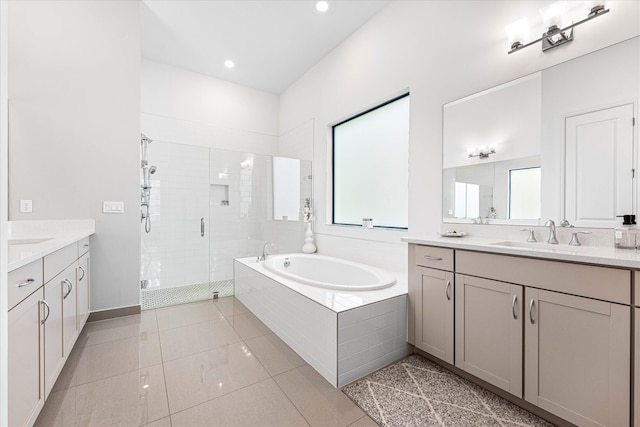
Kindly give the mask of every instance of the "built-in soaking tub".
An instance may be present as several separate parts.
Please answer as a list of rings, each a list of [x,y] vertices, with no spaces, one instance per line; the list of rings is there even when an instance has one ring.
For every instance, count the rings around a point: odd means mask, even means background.
[[[333,385],[339,388],[406,355],[410,352],[407,342],[407,284],[405,278],[371,266],[319,255],[288,254],[271,256],[264,262],[256,262],[256,257],[236,259],[234,264],[235,296],[254,314]]]

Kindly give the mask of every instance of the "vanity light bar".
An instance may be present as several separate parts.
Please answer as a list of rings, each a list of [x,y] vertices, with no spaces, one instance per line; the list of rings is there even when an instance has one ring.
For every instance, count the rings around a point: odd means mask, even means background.
[[[469,158],[475,157],[479,157],[481,159],[488,158],[491,154],[495,154],[496,152],[494,148],[491,148],[490,151],[480,151],[476,154],[470,153],[468,155]]]
[[[542,50],[545,51],[560,46],[569,42],[573,41],[573,28],[577,26],[609,12],[610,10],[601,5],[599,5],[592,8],[590,12],[586,18],[560,29],[556,26],[549,27],[548,31],[542,34],[540,38],[525,44],[520,42],[516,42],[511,45],[511,50],[508,51],[508,54],[518,51],[542,41]],[[569,30],[571,30],[568,36],[565,32]],[[555,41],[554,38],[558,38]]]

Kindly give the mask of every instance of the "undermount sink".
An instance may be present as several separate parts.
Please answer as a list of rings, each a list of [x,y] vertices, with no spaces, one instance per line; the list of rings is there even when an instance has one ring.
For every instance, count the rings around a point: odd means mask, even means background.
[[[8,242],[9,245],[18,245],[33,244],[37,244],[45,242],[50,240],[53,238],[27,238],[23,239],[9,239]]]
[[[491,243],[492,245],[535,250],[546,252],[570,252],[574,253],[581,252],[579,253],[588,252],[592,248],[581,246],[559,245],[540,242],[528,242],[506,241],[497,242]]]

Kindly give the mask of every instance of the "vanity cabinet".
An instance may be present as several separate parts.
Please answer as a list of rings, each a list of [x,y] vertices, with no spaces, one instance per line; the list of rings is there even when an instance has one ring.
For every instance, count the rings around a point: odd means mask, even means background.
[[[25,266],[12,271],[8,274],[9,294],[9,353],[8,357],[9,373],[9,426],[32,426],[55,383],[89,315],[89,264],[90,256],[87,238],[86,246],[82,252],[82,241],[67,246]]]
[[[455,365],[472,374],[517,396],[522,398],[522,378],[523,346],[522,314],[523,286],[465,275],[457,274],[455,278],[456,282],[456,328],[455,332],[456,346]]]
[[[410,322],[415,324],[413,342],[416,347],[450,363],[446,352],[433,350],[431,343],[442,343],[423,331],[440,330],[445,311],[426,297],[436,285],[446,281],[450,271],[421,267],[418,254],[432,253],[434,249],[449,251],[453,256],[451,263],[455,285],[455,354],[453,365],[526,401],[579,426],[629,426],[631,422],[631,335],[632,331],[631,270],[474,251],[432,247],[411,244],[409,248],[409,295],[416,307]],[[640,344],[636,338],[635,383],[635,413],[640,415]],[[640,331],[640,308],[634,308],[636,330]],[[640,416],[636,416],[635,426],[640,426]]]
[[[8,426],[33,425],[44,403],[44,378],[41,374],[44,370],[44,361],[42,357],[44,353],[44,327],[42,323],[46,314],[46,308],[43,303],[43,291],[41,287],[8,312],[8,359],[9,363],[8,376],[9,391],[8,400]]]
[[[441,359],[453,364],[454,360],[454,296],[453,251],[439,248],[417,247],[414,253],[414,272],[410,280],[414,281],[415,313],[414,329],[415,331],[413,344],[418,348]]]
[[[630,394],[630,334],[631,330],[630,307],[618,304],[538,289],[526,288],[527,313],[525,317],[525,399],[530,402],[577,425],[586,426],[629,426]]]

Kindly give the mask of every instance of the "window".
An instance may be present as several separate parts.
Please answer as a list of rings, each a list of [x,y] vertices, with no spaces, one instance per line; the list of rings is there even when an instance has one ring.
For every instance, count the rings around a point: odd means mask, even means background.
[[[539,219],[541,214],[541,167],[531,167],[533,168],[513,169],[509,170],[509,219]]]
[[[361,226],[363,218],[372,218],[374,227],[397,228],[406,229],[408,225],[408,158],[409,124],[409,95],[408,93],[333,126],[333,224]]]

